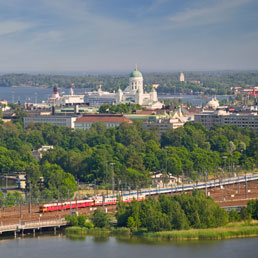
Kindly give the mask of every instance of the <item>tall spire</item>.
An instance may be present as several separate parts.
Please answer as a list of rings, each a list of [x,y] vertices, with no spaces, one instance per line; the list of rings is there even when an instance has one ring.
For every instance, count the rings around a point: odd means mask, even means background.
[[[135,71],[139,70],[138,69],[137,64],[135,64]]]

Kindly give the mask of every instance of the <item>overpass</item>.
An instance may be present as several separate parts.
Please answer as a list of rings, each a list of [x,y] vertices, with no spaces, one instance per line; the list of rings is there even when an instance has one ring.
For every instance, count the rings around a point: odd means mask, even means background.
[[[0,234],[8,232],[12,232],[14,233],[14,237],[16,237],[16,236],[19,231],[23,235],[25,230],[32,230],[34,235],[36,230],[40,230],[44,228],[53,228],[54,231],[56,231],[56,229],[67,225],[67,221],[63,218],[60,218],[60,219],[44,221],[37,221],[21,222],[14,224],[10,224],[0,225]]]

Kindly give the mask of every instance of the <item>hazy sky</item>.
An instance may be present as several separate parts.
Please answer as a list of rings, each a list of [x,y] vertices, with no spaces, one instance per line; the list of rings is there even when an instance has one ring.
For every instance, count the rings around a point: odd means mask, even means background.
[[[131,71],[136,63],[141,71],[174,71],[228,69],[258,69],[258,0],[252,0],[0,0],[0,72],[51,72],[82,71],[86,73],[94,71],[108,72],[115,71]]]

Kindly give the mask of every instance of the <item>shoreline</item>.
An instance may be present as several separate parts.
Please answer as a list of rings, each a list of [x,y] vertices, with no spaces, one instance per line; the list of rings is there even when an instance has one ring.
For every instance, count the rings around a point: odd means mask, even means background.
[[[95,228],[91,229],[76,227],[69,227],[65,229],[65,233],[67,236],[72,235],[105,235],[111,236],[116,235],[137,236],[142,237],[146,239],[171,240],[178,240],[182,241],[195,240],[222,240],[226,239],[247,238],[258,237],[258,223],[256,220],[255,223],[236,223],[230,224],[224,227],[203,229],[176,230],[171,231],[151,232],[141,231],[131,232],[129,228],[115,228],[103,229]]]

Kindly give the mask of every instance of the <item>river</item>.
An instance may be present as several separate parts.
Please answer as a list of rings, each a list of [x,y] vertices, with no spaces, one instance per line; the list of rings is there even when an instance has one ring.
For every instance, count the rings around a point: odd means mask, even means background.
[[[17,239],[11,239],[0,240],[0,258],[75,258],[162,258],[208,258],[258,258],[258,238],[251,238],[235,239],[215,241],[182,241],[178,242],[172,241],[164,241],[160,242],[154,241],[150,241],[134,237],[133,238],[107,237],[106,238],[89,236],[78,240],[70,239],[62,234],[56,236],[44,235],[33,237],[28,237]]]
[[[52,89],[48,88],[28,87],[0,87],[0,99],[4,99],[11,103],[15,103],[19,101],[22,103],[26,102],[35,103],[35,102],[42,103],[40,102],[45,101],[51,96],[52,92]],[[162,94],[157,97],[161,100],[166,99],[181,99],[183,103],[185,103],[189,102],[196,105],[200,105],[204,104],[209,101],[212,97],[207,97],[209,96],[202,97],[199,95],[162,95]],[[88,89],[75,89],[75,93],[82,94],[86,91],[88,91]],[[59,89],[60,94],[69,94],[69,89]],[[230,96],[217,96],[218,100],[226,99]]]

